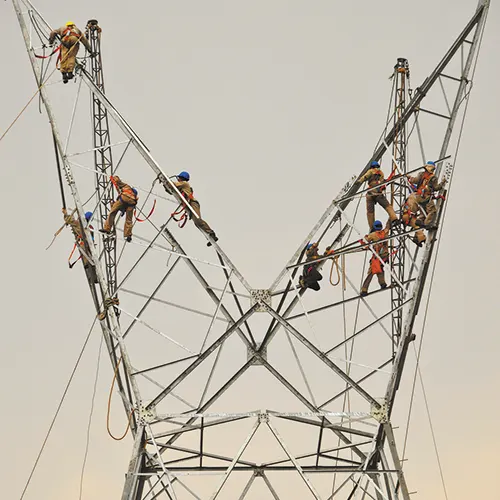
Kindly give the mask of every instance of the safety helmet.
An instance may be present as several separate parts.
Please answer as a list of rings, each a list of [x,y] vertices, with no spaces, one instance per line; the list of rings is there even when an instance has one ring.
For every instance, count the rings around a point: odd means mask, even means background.
[[[373,229],[377,231],[382,230],[383,226],[381,221],[377,220],[375,220],[373,225]]]
[[[92,217],[93,213],[89,211],[90,212],[86,212],[85,214],[85,218],[88,222]]]
[[[184,181],[189,181],[190,179],[190,174],[184,170],[177,175],[177,177],[186,180]]]
[[[380,165],[378,161],[373,161],[370,163],[370,167],[373,168],[380,167]]]
[[[66,24],[66,26],[73,26],[75,25],[74,22],[70,21],[69,20]]]
[[[308,245],[307,243],[306,250],[309,250],[313,245],[314,244],[310,243]]]
[[[428,161],[425,166],[425,169],[430,172],[432,172],[436,169],[436,165],[435,162],[431,161]]]

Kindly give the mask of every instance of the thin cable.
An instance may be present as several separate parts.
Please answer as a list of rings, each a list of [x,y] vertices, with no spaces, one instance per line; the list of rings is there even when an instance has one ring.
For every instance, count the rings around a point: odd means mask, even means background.
[[[35,471],[37,467],[55,423],[63,404],[80,362],[89,340],[97,319],[97,317],[95,317],[84,342],[68,381],[65,388],[62,396],[41,447],[26,483],[20,497],[20,500],[24,498],[26,492],[29,486]]]
[[[94,409],[95,398],[97,390],[97,386],[99,374],[100,364],[101,355],[104,336],[101,336],[101,338],[97,356],[97,364],[92,397],[86,436],[86,445],[82,467],[80,481],[79,500],[83,499],[82,498],[83,492],[83,485],[85,469],[87,460],[90,442],[90,435],[92,420]]]

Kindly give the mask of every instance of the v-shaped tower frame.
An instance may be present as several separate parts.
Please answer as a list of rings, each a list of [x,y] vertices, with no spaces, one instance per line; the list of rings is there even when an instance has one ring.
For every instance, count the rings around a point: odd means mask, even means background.
[[[60,133],[58,114],[50,98],[63,90],[43,74],[33,31],[47,35],[51,27],[28,0],[13,0],[28,52],[78,218],[85,229],[85,247],[92,263],[86,274],[134,442],[121,500],[285,498],[406,500],[410,498],[392,422],[394,404],[410,343],[414,340],[419,307],[428,290],[426,280],[433,261],[437,229],[428,230],[426,245],[420,250],[409,241],[414,231],[404,227],[389,236],[393,256],[386,272],[391,287],[360,297],[359,286],[374,248],[358,243],[367,232],[363,199],[366,189],[357,181],[373,161],[386,159],[395,175],[387,185],[404,192],[404,174],[420,167],[422,160],[452,157],[437,173],[451,177],[477,59],[490,1],[481,0],[474,14],[438,65],[402,106],[397,104],[377,147],[364,168],[348,180],[268,289],[254,289],[218,244],[191,226],[181,232],[172,215],[183,201],[172,180],[104,92],[100,43],[96,30],[90,33],[98,60],[80,59],[79,84],[64,87],[64,93],[77,93],[67,138]],[[128,245],[117,236],[92,238],[84,215],[90,206],[104,218],[109,210],[110,192],[109,175],[115,172],[128,182],[152,183],[138,214],[145,214],[153,197],[157,202],[155,214],[134,227],[134,241]],[[332,280],[338,272],[338,286],[315,293],[298,286],[307,243],[314,241],[332,247],[336,252],[315,262]],[[70,150],[74,116],[82,83],[90,90],[93,108],[94,142],[90,150]],[[446,201],[439,198],[437,222],[441,224]],[[82,177],[87,169],[98,179],[95,187]],[[98,194],[82,204],[81,192],[94,190]],[[431,133],[430,147],[424,143],[427,128]],[[86,153],[92,166],[81,165]],[[112,145],[110,136],[122,138]],[[203,236],[213,244],[205,247]],[[419,160],[412,162],[414,149]]]

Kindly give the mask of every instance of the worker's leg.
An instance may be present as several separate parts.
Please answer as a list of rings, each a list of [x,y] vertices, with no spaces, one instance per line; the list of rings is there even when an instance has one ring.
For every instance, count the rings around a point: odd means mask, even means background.
[[[73,73],[75,67],[76,61],[76,56],[79,49],[79,45],[77,37],[70,37],[70,39],[66,42],[66,46],[62,45],[61,51],[61,55],[60,68],[62,73]]]
[[[386,288],[387,286],[387,284],[385,280],[385,274],[382,270],[382,272],[377,274],[377,276],[378,282],[381,288]]]
[[[435,221],[436,213],[437,211],[436,206],[434,200],[430,199],[427,204],[425,210],[426,208],[427,215],[425,221],[425,225],[427,226],[431,226]]]
[[[390,204],[385,196],[381,194],[377,196],[375,201],[381,205],[386,211],[388,214],[391,221],[397,220],[398,218],[391,204]]]
[[[366,294],[368,291],[369,286],[373,278],[373,274],[372,274],[371,270],[369,270],[367,276],[364,281],[362,285],[361,292],[361,294]]]
[[[373,231],[373,226],[375,219],[375,199],[374,201],[375,196],[374,196],[369,193],[368,192],[366,196],[367,218],[369,227],[369,231]]]
[[[107,219],[104,224],[103,229],[106,232],[111,232],[114,227],[114,224],[115,218],[118,212],[122,207],[123,203],[119,200],[118,200],[113,203]]]
[[[199,217],[192,215],[192,219],[196,227],[200,228],[203,231],[212,236],[216,235],[215,234],[215,233],[208,224],[208,223],[201,218],[201,213],[200,204],[196,201],[191,201],[191,206],[195,212]]]
[[[133,217],[135,206],[131,205],[127,205],[126,212],[125,222],[124,227],[124,238],[128,238],[132,236],[133,218]]]

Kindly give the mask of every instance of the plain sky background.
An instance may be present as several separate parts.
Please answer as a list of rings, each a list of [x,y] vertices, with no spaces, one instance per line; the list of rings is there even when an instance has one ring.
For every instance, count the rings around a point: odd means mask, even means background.
[[[364,166],[382,129],[390,91],[389,77],[397,57],[409,58],[414,88],[427,76],[476,9],[475,0],[349,2],[276,0],[175,2],[171,1],[61,3],[45,0],[35,4],[55,28],[70,19],[83,28],[88,18],[97,17],[102,27],[107,92],[169,173],[186,168],[194,177],[207,219],[216,227],[224,249],[254,287],[266,287],[349,176]],[[450,499],[500,498],[497,488],[499,387],[498,268],[498,177],[494,148],[500,132],[498,95],[500,19],[496,3],[492,1],[442,239],[423,354],[422,366]],[[44,250],[62,219],[49,126],[34,102],[0,144],[3,217],[1,256],[3,289],[0,365],[2,413],[0,430],[2,499],[18,498],[92,319],[93,310],[80,269],[70,272],[65,261],[72,240],[67,231],[50,251]],[[26,499],[54,500],[78,498],[78,486],[99,336],[94,335]],[[105,433],[105,402],[112,373],[105,359],[98,391],[84,498],[118,498],[132,442],[113,443]],[[0,38],[3,48],[0,127],[2,133],[37,89],[12,6],[4,1],[0,7]],[[415,498],[442,499],[443,495],[420,396],[412,425],[407,473]]]

